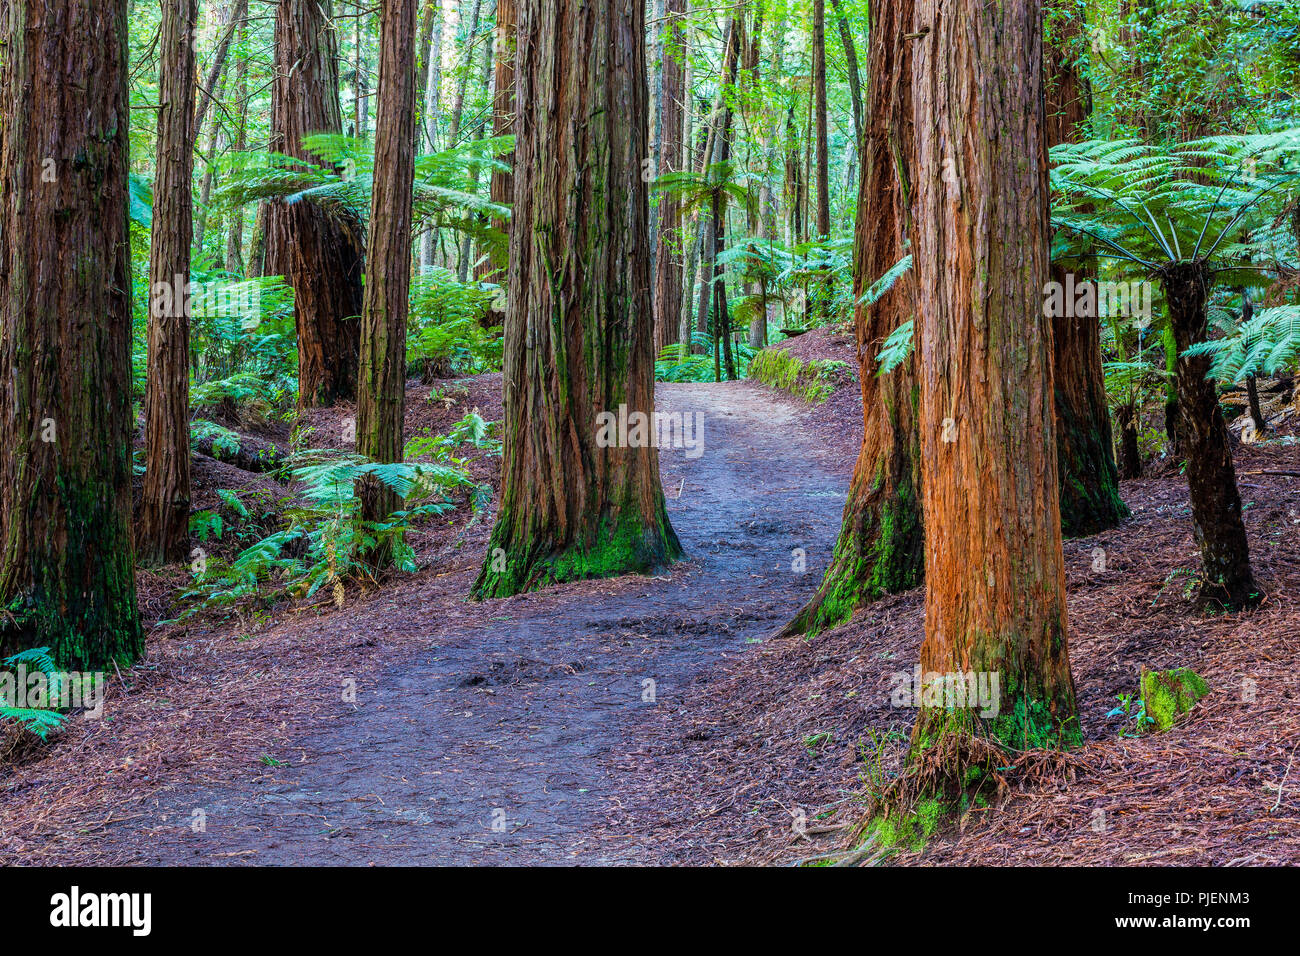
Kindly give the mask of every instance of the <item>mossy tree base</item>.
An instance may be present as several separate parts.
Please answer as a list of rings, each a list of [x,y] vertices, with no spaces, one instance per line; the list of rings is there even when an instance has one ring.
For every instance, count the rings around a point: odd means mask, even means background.
[[[575,541],[557,546],[552,538],[544,535],[513,536],[509,521],[499,521],[490,540],[484,564],[470,594],[476,599],[500,598],[565,582],[618,576],[625,574],[654,574],[680,559],[683,553],[680,543],[668,520],[661,501],[659,522],[649,527],[627,510],[612,528],[608,520],[602,521],[588,534]]]
[[[876,456],[864,445],[846,503],[843,522],[830,565],[816,594],[781,632],[781,636],[802,634],[810,637],[849,621],[854,611],[887,594],[903,592],[923,584],[924,534],[917,489],[919,482],[919,465],[914,448],[908,448],[906,438],[916,438],[894,431],[895,444],[888,455]]]

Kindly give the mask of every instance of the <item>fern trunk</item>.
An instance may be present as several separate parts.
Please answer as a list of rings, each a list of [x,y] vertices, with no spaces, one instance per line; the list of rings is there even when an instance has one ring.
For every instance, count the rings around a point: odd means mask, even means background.
[[[1178,356],[1175,382],[1179,430],[1185,454],[1195,536],[1201,551],[1204,577],[1200,592],[1201,603],[1216,603],[1227,608],[1243,608],[1257,605],[1261,597],[1251,570],[1248,545],[1227,428],[1218,399],[1216,384],[1208,375],[1212,358],[1206,356],[1186,357],[1183,353],[1191,346],[1208,340],[1209,272],[1204,260],[1169,264],[1159,274],[1169,308],[1170,324]]]

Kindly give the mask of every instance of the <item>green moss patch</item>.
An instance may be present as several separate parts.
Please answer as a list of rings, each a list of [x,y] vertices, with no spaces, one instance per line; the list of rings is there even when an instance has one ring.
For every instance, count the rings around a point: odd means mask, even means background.
[[[1209,687],[1201,677],[1189,668],[1158,671],[1151,671],[1144,668],[1140,676],[1139,690],[1144,706],[1144,716],[1139,722],[1139,731],[1145,733],[1159,733],[1169,729],[1191,710],[1200,699],[1209,693]]]
[[[747,376],[764,384],[787,391],[810,404],[816,405],[825,402],[835,391],[836,387],[848,379],[848,363],[834,360],[802,360],[792,355],[785,348],[769,348],[759,352],[750,363]]]

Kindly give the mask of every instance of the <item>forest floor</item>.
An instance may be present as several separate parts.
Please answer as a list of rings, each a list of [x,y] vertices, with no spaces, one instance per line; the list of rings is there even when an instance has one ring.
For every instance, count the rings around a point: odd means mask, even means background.
[[[581,582],[480,605],[464,597],[479,567],[490,524],[462,502],[455,513],[413,535],[421,570],[365,592],[350,587],[340,609],[331,600],[226,619],[200,618],[151,630],[146,661],[113,679],[103,720],[76,720],[50,745],[0,769],[0,863],[298,864],[495,863],[774,863],[845,854],[870,768],[897,769],[914,712],[889,704],[896,673],[910,674],[923,632],[922,591],[885,599],[811,641],[770,637],[815,589],[829,558],[861,432],[860,403],[851,384],[815,408],[753,383],[658,386],[660,409],[704,414],[704,454],[661,453],[669,512],[689,559],[658,577]],[[1184,479],[1167,466],[1121,488],[1134,515],[1116,530],[1066,543],[1072,659],[1086,741],[1053,776],[1015,782],[1009,802],[892,861],[907,864],[1300,864],[1300,675],[1300,477],[1300,452],[1293,415],[1278,418],[1278,439],[1235,450],[1255,569],[1268,598],[1258,611],[1232,617],[1196,612],[1191,591],[1197,567]],[[1161,736],[1130,738],[1131,720],[1110,714],[1119,695],[1134,693],[1141,667],[1193,666],[1213,688],[1186,721]],[[408,390],[408,433],[444,430],[472,407],[500,419],[500,375]],[[196,510],[221,487],[284,495],[267,479],[206,458],[196,463]],[[142,611],[151,622],[175,614],[169,599],[186,572],[141,573]],[[853,358],[851,338],[814,333],[788,343],[803,357]],[[341,444],[345,406],[313,413],[317,444]],[[496,483],[500,459],[475,457],[475,479]],[[806,573],[794,571],[796,548],[806,553]]]

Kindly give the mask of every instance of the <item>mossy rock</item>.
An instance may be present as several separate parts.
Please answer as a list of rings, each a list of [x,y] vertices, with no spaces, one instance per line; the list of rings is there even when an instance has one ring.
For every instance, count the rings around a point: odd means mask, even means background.
[[[1179,668],[1171,670],[1151,671],[1144,668],[1139,679],[1139,693],[1144,705],[1144,717],[1139,723],[1139,731],[1145,733],[1158,733],[1168,730],[1193,708],[1198,701],[1209,693],[1209,687],[1201,677],[1189,668]]]

